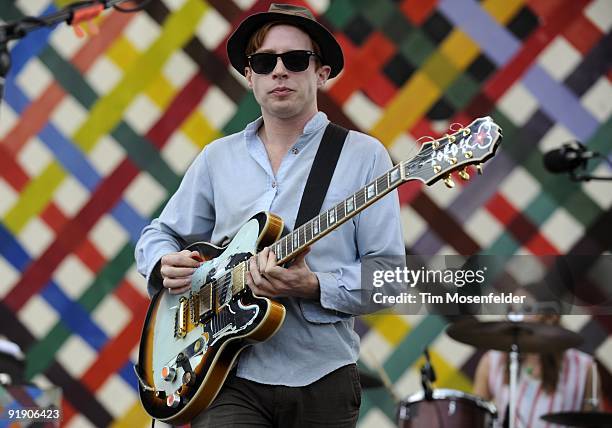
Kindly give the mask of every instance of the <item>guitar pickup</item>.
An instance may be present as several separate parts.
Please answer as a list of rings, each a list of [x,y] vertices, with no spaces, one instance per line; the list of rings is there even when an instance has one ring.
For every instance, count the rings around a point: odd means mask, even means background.
[[[214,298],[215,294],[214,287],[209,284],[205,284],[201,289],[199,293],[199,303],[198,307],[199,317],[199,322],[203,324],[214,315]]]

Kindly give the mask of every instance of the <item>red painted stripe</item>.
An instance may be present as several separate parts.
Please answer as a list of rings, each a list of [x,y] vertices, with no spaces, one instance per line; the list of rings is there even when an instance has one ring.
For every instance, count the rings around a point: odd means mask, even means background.
[[[124,191],[129,184],[138,174],[139,170],[129,159],[125,159],[114,172],[105,179],[92,194],[88,202],[77,215],[66,226],[63,233],[59,233],[56,239],[47,249],[40,258],[31,263],[23,273],[19,282],[5,298],[6,305],[14,311],[18,311],[32,295],[38,293],[50,278],[52,273],[62,260],[81,243],[83,238],[99,219],[119,201]]]
[[[338,103],[343,104],[356,90],[368,88],[370,82],[380,75],[380,70],[383,66],[395,53],[396,49],[393,43],[387,39],[384,35],[379,32],[374,32],[362,47],[354,53],[350,53],[349,59],[345,65],[342,77],[339,81],[334,84],[330,90],[331,95]],[[351,43],[345,39],[344,44]]]
[[[579,15],[584,7],[588,4],[589,0],[577,0],[570,2],[565,2],[557,8],[545,22],[531,34],[523,44],[519,52],[500,70],[485,84],[484,91],[490,99],[496,100],[503,95],[506,91],[528,68],[537,58],[544,48]]]
[[[68,400],[64,398],[63,397],[61,407],[62,405],[62,420],[61,425],[64,426],[78,413]]]
[[[52,200],[42,212],[40,216],[52,230],[56,233],[61,231],[68,221],[66,217]]]
[[[46,89],[40,97],[29,104],[21,116],[19,121],[6,137],[6,144],[13,155],[17,153],[29,139],[38,134],[48,121],[50,115],[65,96],[65,91],[57,82],[53,82]],[[101,34],[90,39],[75,55],[71,61],[77,69],[84,73],[91,67],[100,54],[104,52],[121,33],[125,27],[133,18],[136,14],[128,14],[115,12],[110,14],[100,27]]]
[[[48,121],[49,115],[64,97],[66,93],[57,82],[52,82],[38,99],[27,106],[21,115],[17,123],[7,136],[5,143],[12,156],[15,156],[27,142],[31,138],[39,133]]]
[[[503,224],[507,226],[508,231],[515,237],[518,242],[522,244],[534,254],[551,254],[549,255],[559,254],[559,251],[544,237],[536,226],[524,216],[502,195],[498,193],[487,202],[486,207],[492,215],[493,215]],[[529,235],[529,240],[523,239]]]
[[[28,184],[29,180],[28,176],[14,159],[11,153],[7,151],[3,144],[0,144],[0,173],[4,178],[13,188],[19,192]]]
[[[134,314],[138,314],[142,312],[143,308],[147,310],[150,300],[146,298],[138,292],[133,284],[126,279],[124,279],[117,288],[114,293],[117,298]]]
[[[147,137],[156,147],[161,148],[170,136],[183,122],[193,111],[209,88],[210,84],[201,73],[196,73],[192,78],[181,90],[175,97],[162,116],[152,128],[147,132]]]
[[[423,23],[426,19],[432,12],[437,3],[437,0],[405,0],[400,4],[400,9],[410,20],[412,22],[418,25]]]
[[[83,242],[73,251],[76,256],[93,272],[98,272],[105,266],[107,261],[93,244],[88,240]]]
[[[528,0],[527,4],[534,13],[539,16],[541,21],[545,21],[557,9],[564,4],[565,4],[565,0]]]
[[[363,86],[363,90],[370,99],[379,106],[384,108],[395,96],[398,91],[393,83],[383,74],[379,72],[374,75],[367,85]]]
[[[82,376],[81,381],[86,387],[92,391],[96,391],[110,376],[120,370],[126,363],[129,359],[129,351],[135,347],[139,342],[140,338],[141,326],[140,320],[145,319],[147,307],[142,306],[140,311],[133,314],[133,320],[139,320],[139,322],[131,322],[127,324],[123,331],[109,341],[101,350],[96,361]]]
[[[568,40],[582,55],[586,55],[592,48],[603,36],[599,28],[594,25],[591,20],[586,18],[582,13],[574,18],[570,25],[566,28],[563,34]]]

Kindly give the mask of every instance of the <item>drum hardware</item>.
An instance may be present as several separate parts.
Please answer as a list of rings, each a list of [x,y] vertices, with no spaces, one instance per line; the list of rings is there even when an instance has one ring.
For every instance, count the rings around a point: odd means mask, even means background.
[[[520,352],[542,353],[547,352],[560,352],[577,346],[582,342],[582,338],[577,334],[559,326],[523,321],[525,315],[512,313],[508,317],[508,321],[481,322],[472,320],[460,322],[450,325],[447,329],[447,334],[455,340],[482,349],[492,349],[508,353],[510,362],[509,421],[509,427],[514,428],[515,426],[519,357]]]
[[[425,399],[429,401],[433,400],[432,385],[436,380],[436,375],[432,364],[430,358],[427,346],[424,351],[425,360],[425,364],[421,368],[421,383],[423,387]]]
[[[594,411],[592,412],[570,412],[552,413],[542,416],[541,419],[547,422],[566,426],[581,427],[608,427],[612,426],[612,413]]]
[[[419,391],[401,402],[398,411],[398,427],[403,428],[462,428],[466,427],[477,428],[491,428],[498,412],[493,404],[478,397],[461,391],[446,389],[432,389],[432,400],[427,400],[423,391]]]

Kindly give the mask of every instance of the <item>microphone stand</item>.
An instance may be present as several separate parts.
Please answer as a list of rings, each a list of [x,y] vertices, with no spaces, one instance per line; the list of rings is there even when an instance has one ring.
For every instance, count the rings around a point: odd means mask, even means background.
[[[572,181],[579,182],[587,182],[592,180],[607,181],[612,181],[612,176],[605,177],[599,176],[595,176],[588,174],[582,172],[586,170],[588,158],[584,160],[581,164],[581,172],[578,172],[577,169],[575,169],[569,172],[570,178]],[[593,152],[593,158],[597,159],[598,158],[603,159],[612,168],[612,162],[605,156],[598,152]]]
[[[11,59],[8,47],[8,43],[13,40],[17,40],[25,37],[28,33],[43,27],[51,27],[63,22],[65,22],[69,25],[74,25],[91,20],[97,16],[105,9],[115,6],[129,0],[88,0],[76,2],[50,15],[38,18],[36,17],[25,17],[20,20],[0,25],[0,103],[4,96],[4,90],[6,79],[11,67]]]

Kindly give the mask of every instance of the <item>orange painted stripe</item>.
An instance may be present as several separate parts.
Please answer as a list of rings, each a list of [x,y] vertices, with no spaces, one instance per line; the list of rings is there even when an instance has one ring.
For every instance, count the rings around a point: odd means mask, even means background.
[[[31,103],[22,114],[20,119],[13,129],[8,133],[4,143],[13,156],[17,154],[29,139],[38,134],[48,121],[49,116],[65,96],[65,92],[57,82],[52,82],[39,98]],[[85,73],[93,64],[99,55],[106,51],[113,41],[121,35],[123,30],[136,14],[128,14],[115,12],[110,14],[100,27],[100,35],[93,38],[78,51],[71,61],[80,72]]]

